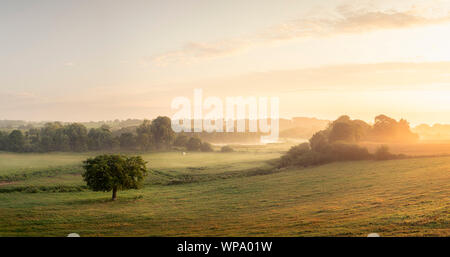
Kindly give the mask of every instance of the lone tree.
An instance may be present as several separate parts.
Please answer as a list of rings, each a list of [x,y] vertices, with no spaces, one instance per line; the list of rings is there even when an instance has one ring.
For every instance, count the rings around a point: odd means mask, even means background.
[[[137,189],[141,187],[147,172],[146,163],[140,156],[136,156],[128,157],[120,155],[101,155],[94,158],[90,158],[83,162],[84,173],[82,174],[83,178],[86,182],[88,187],[94,191],[102,191],[107,192],[112,190],[112,200],[116,200],[117,190]]]

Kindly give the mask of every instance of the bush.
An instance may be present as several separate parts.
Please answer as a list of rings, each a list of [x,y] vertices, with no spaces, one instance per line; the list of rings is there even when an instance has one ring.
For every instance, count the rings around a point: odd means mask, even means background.
[[[380,161],[383,160],[389,160],[397,158],[397,156],[393,154],[390,153],[389,148],[389,147],[385,145],[381,145],[383,146],[378,147],[374,154],[375,161],[376,160]]]
[[[332,157],[334,161],[348,161],[363,160],[367,160],[371,158],[371,154],[369,152],[367,148],[361,147],[357,145],[353,144],[338,143],[334,143],[330,145],[329,149],[329,153]]]
[[[27,188],[23,191],[26,193],[38,193],[39,191],[36,187],[32,186]]]
[[[288,166],[292,164],[302,155],[310,151],[310,146],[308,143],[304,143],[299,145],[291,147],[289,151],[281,158],[281,166],[283,167]]]
[[[302,155],[311,150],[310,145],[308,143],[304,143],[299,145],[291,147],[289,151],[288,150],[287,155],[292,156],[298,156]]]
[[[297,166],[301,166],[305,167],[309,166],[318,165],[324,164],[332,162],[332,158],[330,155],[313,151],[309,151],[293,160],[292,159],[290,165]]]
[[[187,135],[183,134],[179,134],[176,138],[174,142],[174,146],[185,147],[187,144],[189,140],[189,137]]]
[[[281,157],[280,162],[280,167],[294,166],[301,166],[305,167],[315,165],[319,165],[328,163],[336,161],[343,161],[366,160],[371,159],[371,155],[366,148],[361,147],[357,145],[352,144],[338,143],[333,143],[331,144],[323,144],[320,148],[320,152],[309,148],[309,144],[303,144],[296,146],[292,147],[285,155]]]
[[[320,152],[324,152],[329,148],[328,133],[330,133],[326,130],[322,131],[321,131],[314,134],[309,141],[310,142],[310,146],[313,151]]]
[[[204,152],[212,152],[214,151],[211,144],[207,142],[203,142],[201,146],[201,151]]]
[[[280,167],[295,166],[299,166],[306,167],[310,166],[326,164],[332,162],[333,162],[334,158],[331,154],[322,153],[311,150],[301,155],[294,158],[288,158],[287,156],[283,156],[281,159],[280,163]]]
[[[232,152],[235,150],[229,146],[224,146],[221,148],[221,152]]]
[[[195,137],[191,137],[187,143],[186,146],[187,150],[192,151],[197,151],[201,150],[202,144],[201,140],[200,139]]]

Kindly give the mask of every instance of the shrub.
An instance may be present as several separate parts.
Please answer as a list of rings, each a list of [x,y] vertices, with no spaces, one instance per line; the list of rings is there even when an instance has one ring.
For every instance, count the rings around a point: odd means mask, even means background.
[[[307,143],[302,143],[302,144],[295,146],[291,147],[289,151],[288,150],[287,155],[292,156],[298,156],[302,155],[311,150],[310,145]]]
[[[36,187],[32,186],[31,187],[27,187],[24,191],[24,192],[29,193],[38,193],[39,191]]]
[[[221,152],[233,152],[234,150],[232,147],[228,146],[224,146],[221,148]]]
[[[201,150],[202,144],[201,140],[200,139],[195,137],[191,137],[187,143],[186,146],[187,150],[192,151],[197,151]]]
[[[176,138],[174,142],[174,146],[177,146],[182,147],[186,146],[189,140],[189,137],[187,135],[183,134],[179,134]]]
[[[327,130],[323,130],[314,134],[309,141],[310,142],[310,146],[313,151],[320,152],[325,152],[329,146],[328,135],[329,132]]]
[[[201,145],[201,151],[204,152],[212,152],[214,151],[211,144],[207,142],[203,142]]]
[[[393,154],[390,153],[389,148],[389,147],[385,145],[381,145],[383,146],[378,147],[374,154],[375,161],[376,160],[389,160],[397,158],[397,156]]]
[[[329,146],[329,153],[332,157],[334,161],[346,161],[363,160],[367,160],[371,158],[371,154],[369,153],[368,149],[354,144],[338,143],[334,143]]]
[[[366,148],[361,147],[357,145],[352,144],[338,143],[333,143],[331,144],[321,145],[320,152],[309,148],[309,144],[303,144],[296,146],[292,147],[285,155],[281,157],[280,162],[280,167],[294,166],[301,166],[305,167],[315,165],[319,165],[328,163],[336,161],[343,161],[366,160],[372,157]]]
[[[328,154],[321,153],[313,151],[310,151],[298,157],[297,159],[293,160],[292,165],[299,166],[307,167],[308,166],[319,165],[329,163],[333,161],[333,158]]]
[[[311,150],[309,145],[308,143],[304,143],[299,145],[291,147],[287,153],[281,158],[281,166],[283,167],[288,166],[292,164],[302,155],[310,151]]]

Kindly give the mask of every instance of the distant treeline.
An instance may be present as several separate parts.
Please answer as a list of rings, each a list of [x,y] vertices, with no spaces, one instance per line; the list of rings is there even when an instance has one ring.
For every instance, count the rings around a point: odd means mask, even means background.
[[[327,138],[331,142],[341,141],[350,142],[368,141],[375,142],[385,142],[408,143],[415,142],[419,139],[419,135],[411,132],[409,124],[406,120],[402,119],[398,121],[385,115],[380,115],[376,117],[373,126],[361,120],[351,120],[349,116],[343,115],[335,121],[329,124],[328,128],[317,133],[314,137],[322,137]]]
[[[384,115],[380,115],[375,118],[375,124],[372,126],[360,120],[352,120],[347,116],[342,116],[338,119],[330,124],[326,129],[316,133],[310,138],[309,143],[305,143],[292,147],[280,160],[280,167],[295,166],[307,166],[323,164],[338,161],[367,160],[371,159],[382,160],[401,158],[406,156],[391,154],[387,146],[383,146],[377,149],[375,153],[371,154],[367,148],[359,146],[357,143],[361,141],[388,142],[413,142],[418,140],[418,135],[411,132],[408,122],[404,120],[397,121]]]
[[[91,128],[98,128],[104,125],[108,125],[111,129],[113,131],[123,128],[128,127],[137,126],[143,122],[143,120],[137,119],[131,119],[121,120],[115,119],[117,120],[97,121],[83,122],[79,123],[90,129]],[[21,130],[23,131],[28,130],[34,128],[40,128],[45,126],[49,122],[41,121],[37,122],[18,120],[0,120],[0,129],[6,131],[11,131],[15,129]],[[71,124],[68,122],[59,122],[63,125]]]
[[[124,123],[119,121],[112,122],[117,125],[131,125],[124,127],[117,127],[115,131],[108,125],[104,124],[99,127],[88,128],[83,123],[70,123],[50,122],[36,128],[32,126],[27,129],[17,129],[0,131],[0,151],[29,152],[72,151],[76,152],[106,150],[137,150],[142,151],[168,149],[172,147],[185,147],[191,150],[198,150],[209,151],[210,145],[201,141],[214,142],[258,142],[262,134],[249,132],[229,133],[185,133],[175,134],[171,127],[171,120],[167,117],[158,117],[152,121],[146,120],[136,124],[136,120],[128,120]],[[328,125],[328,127],[315,134],[312,138],[323,138],[330,143],[342,141],[351,143],[361,141],[390,142],[409,142],[418,140],[418,135],[411,132],[407,120],[396,121],[384,115],[375,117],[375,122],[373,126],[361,120],[352,120],[347,116],[343,116]],[[303,118],[298,118],[291,121],[284,120],[280,122],[290,133],[297,134],[303,134],[297,130],[303,124],[311,124],[316,129],[323,127],[326,121]],[[303,130],[306,134],[313,133],[313,130]],[[18,126],[19,121],[12,122]],[[190,138],[199,138],[195,140]]]
[[[188,134],[196,136],[206,141],[214,143],[260,143],[261,136],[268,135],[268,133],[263,133],[259,127],[259,120],[240,119],[242,120],[234,120],[234,133],[212,132],[213,133],[205,132],[189,132]],[[321,120],[314,118],[295,117],[291,119],[287,119],[279,118],[279,138],[285,138],[308,139],[316,132],[326,128],[329,125],[330,121],[325,120]],[[227,120],[221,120],[222,127],[222,131],[227,131]],[[239,123],[245,127],[244,131],[238,131],[237,128]],[[253,124],[257,131],[250,132],[251,122]],[[191,128],[194,128],[196,120],[191,120]],[[197,120],[201,123],[205,122],[205,120]],[[212,121],[215,123],[218,121]]]
[[[158,117],[152,121],[144,120],[138,127],[134,129],[134,133],[126,132],[115,136],[108,125],[103,125],[98,128],[87,129],[85,125],[78,123],[63,124],[59,122],[52,122],[44,124],[41,128],[31,128],[22,133],[22,130],[16,129],[9,132],[0,132],[0,150],[16,152],[39,152],[62,151],[72,151],[76,152],[106,150],[116,150],[120,149],[127,150],[140,150],[163,149],[169,148],[175,139],[175,134],[171,128],[171,120],[167,117]]]
[[[413,132],[418,133],[420,136],[422,140],[450,140],[450,125],[440,124],[435,124],[432,126],[430,126],[426,124],[421,124],[413,129]]]
[[[30,122],[10,120],[0,120],[0,151],[25,152],[32,152],[71,151],[75,152],[107,150],[135,150],[142,151],[168,149],[173,146],[189,148],[189,150],[199,150],[208,151],[213,147],[204,141],[214,143],[259,143],[262,134],[258,132],[247,132],[223,133],[217,132],[209,133],[205,132],[185,133],[175,134],[171,128],[170,117],[159,117],[153,121],[132,119],[97,122],[73,123],[51,122]],[[292,137],[306,138],[324,127],[329,122],[312,118],[295,118],[292,120],[280,119],[280,128],[289,130]],[[198,141],[190,138],[198,138],[203,146],[198,148]],[[249,120],[245,120],[247,130]]]
[[[311,118],[296,117],[292,119],[280,119],[279,121],[280,137],[289,138],[297,138],[306,139],[311,137],[316,132],[325,128],[329,123],[329,121]],[[205,132],[195,133],[188,133],[192,136],[195,136],[212,143],[259,143],[262,134],[258,132],[248,132],[249,120],[245,120],[246,128],[246,132],[224,133],[209,133]],[[137,127],[142,124],[145,120],[135,119],[120,120],[116,119],[117,120],[83,122],[77,123],[84,126],[89,130],[93,128],[95,129],[103,127],[111,131],[114,137],[119,136],[124,133],[131,133],[136,134]],[[43,128],[49,124],[54,122],[30,122],[18,120],[0,120],[0,130],[8,133],[14,130],[20,130],[24,135],[30,130]],[[67,126],[71,124],[66,122],[58,122],[58,126]]]
[[[17,129],[10,132],[0,131],[0,151],[23,152],[50,152],[54,151],[73,152],[96,151],[125,150],[147,151],[152,150],[168,150],[173,148],[191,151],[198,151],[209,152],[213,151],[212,145],[199,138],[200,133],[181,133],[177,134],[172,130],[170,118],[160,116],[153,120],[145,120],[137,126],[128,127],[120,130],[114,131],[107,125],[103,125],[98,128],[87,129],[85,125],[78,123],[63,124],[59,122],[50,122],[45,124],[40,128],[31,128],[24,131]],[[231,148],[224,147],[220,150],[223,152],[233,151]]]

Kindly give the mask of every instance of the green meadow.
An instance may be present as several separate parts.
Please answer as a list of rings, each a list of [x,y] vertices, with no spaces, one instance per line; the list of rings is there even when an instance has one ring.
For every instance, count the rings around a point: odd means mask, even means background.
[[[118,201],[110,201],[111,192],[92,192],[87,189],[81,177],[81,161],[98,153],[69,153],[23,154],[0,153],[0,236],[64,236],[74,232],[84,236],[364,236],[375,231],[382,236],[450,236],[450,157],[423,158],[385,161],[366,161],[334,163],[316,167],[277,169],[273,162],[287,149],[287,145],[272,145],[267,147],[259,146],[241,146],[231,153],[188,153],[184,155],[180,152],[150,153],[139,154],[148,162],[149,174],[141,190],[118,191]]]

